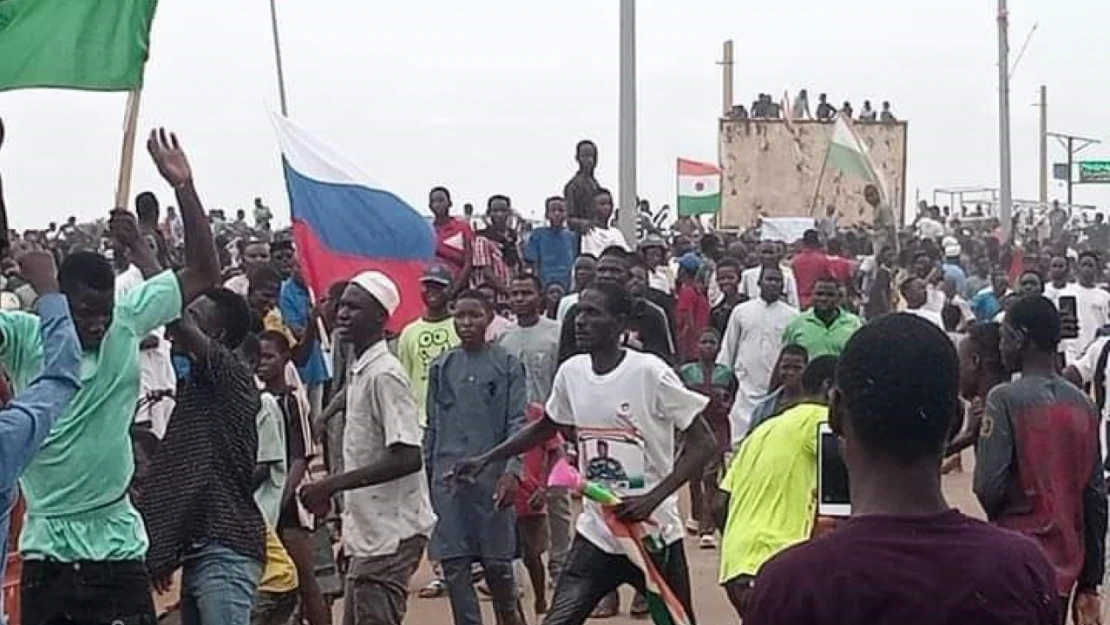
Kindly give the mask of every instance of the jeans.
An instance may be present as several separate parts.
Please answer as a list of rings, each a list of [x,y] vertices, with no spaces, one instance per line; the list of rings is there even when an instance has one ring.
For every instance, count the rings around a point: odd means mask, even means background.
[[[26,560],[24,564],[21,581],[22,625],[49,625],[73,623],[84,625],[156,625],[156,619],[149,576],[144,561],[62,562],[46,560]]]
[[[472,558],[450,558],[441,562],[448,590],[454,625],[483,625],[478,598],[472,582]],[[513,615],[519,614],[517,591],[510,560],[481,560],[486,582],[492,595],[494,610],[501,618],[508,616],[507,622],[515,622]]]
[[[195,547],[184,556],[182,572],[181,605],[182,625],[250,625],[252,608],[257,587],[261,577],[263,564],[214,542],[209,542]]]
[[[582,625],[600,599],[623,584],[631,584],[640,593],[644,593],[644,579],[642,573],[626,556],[607,553],[580,536],[575,536],[565,564],[556,585],[550,609],[543,621],[543,625]],[[691,622],[695,622],[692,607],[689,572],[682,542],[676,541],[659,554],[653,554],[653,559],[661,574],[686,610]]]

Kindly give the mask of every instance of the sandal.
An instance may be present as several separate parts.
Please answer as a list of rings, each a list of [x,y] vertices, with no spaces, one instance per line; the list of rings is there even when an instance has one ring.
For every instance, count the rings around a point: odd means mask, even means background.
[[[594,619],[602,619],[611,618],[617,616],[619,612],[619,595],[615,592],[608,594],[600,600],[591,613],[589,618]]]
[[[445,581],[441,579],[434,579],[416,593],[418,597],[424,599],[429,599],[440,598],[447,595],[447,589]]]

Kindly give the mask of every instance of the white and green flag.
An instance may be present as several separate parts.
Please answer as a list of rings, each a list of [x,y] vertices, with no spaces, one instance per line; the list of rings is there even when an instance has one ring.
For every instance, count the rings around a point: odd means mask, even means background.
[[[834,125],[826,158],[825,166],[859,178],[878,187],[883,198],[888,200],[886,186],[869,154],[867,147],[843,117],[838,117]]]
[[[714,214],[720,211],[721,205],[720,183],[721,173],[720,168],[712,164],[679,158],[677,162],[677,215],[682,216],[692,216],[704,214]]]

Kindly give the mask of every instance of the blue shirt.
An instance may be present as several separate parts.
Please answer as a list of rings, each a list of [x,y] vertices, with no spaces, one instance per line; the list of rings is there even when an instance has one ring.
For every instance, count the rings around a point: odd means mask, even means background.
[[[9,404],[0,411],[0,580],[6,565],[11,506],[14,502],[15,483],[48,434],[55,420],[80,388],[80,373],[82,353],[70,315],[68,303],[64,295],[56,293],[42,295],[37,306],[41,321],[44,366],[40,375]],[[0,615],[4,614],[0,596]]]
[[[279,300],[278,304],[284,323],[299,334],[305,331],[311,315],[312,304],[307,288],[289,277],[281,285]],[[302,382],[307,386],[324,383],[330,379],[319,340],[315,340],[312,346],[307,363],[302,367],[297,368]]]
[[[957,293],[963,293],[966,287],[967,277],[965,271],[958,264],[946,263],[942,265],[944,274],[944,279],[953,283]]]
[[[974,296],[970,304],[978,322],[990,322],[1001,310],[1001,303],[991,287],[982,290]]]
[[[528,240],[524,255],[526,260],[533,264],[538,264],[538,274],[544,286],[554,283],[559,283],[565,288],[570,289],[571,270],[578,252],[578,235],[566,228],[541,227],[534,230]]]

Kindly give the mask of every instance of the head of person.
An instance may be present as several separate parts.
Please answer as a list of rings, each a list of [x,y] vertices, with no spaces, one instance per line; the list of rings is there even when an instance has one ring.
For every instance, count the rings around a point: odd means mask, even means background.
[[[703,265],[702,259],[694,252],[688,252],[678,259],[678,268],[676,278],[677,282],[690,282],[695,280]]]
[[[64,258],[58,270],[58,282],[61,292],[67,296],[73,321],[82,348],[87,351],[98,348],[112,321],[114,309],[114,292],[115,273],[110,262],[98,253],[87,251],[78,251],[70,254]]]
[[[615,285],[628,285],[630,278],[630,268],[633,263],[629,253],[617,246],[612,246],[602,251],[597,264],[597,274],[594,284],[605,283]]]
[[[156,196],[151,191],[145,191],[140,193],[136,196],[135,203],[136,215],[139,221],[145,224],[156,224],[159,219],[159,203]]]
[[[882,102],[882,107],[883,111],[889,111],[890,107],[890,103],[887,101]]]
[[[830,218],[834,217],[836,215],[837,209],[834,204],[828,204],[826,207],[826,216]]]
[[[716,279],[718,287],[726,297],[731,297],[736,295],[739,291],[740,278],[742,269],[739,261],[731,257],[725,257],[718,262],[716,270]]]
[[[1058,283],[1067,283],[1070,273],[1070,264],[1066,255],[1060,254],[1052,255],[1049,267],[1049,276],[1052,281]]]
[[[270,245],[270,252],[271,262],[274,267],[283,278],[296,277],[298,281],[303,283],[295,253],[292,239],[286,238],[281,238],[273,241]]]
[[[997,376],[1004,370],[1000,348],[1000,324],[991,322],[972,324],[967,334],[960,343],[958,349],[960,380],[960,395],[969,400],[976,397],[985,378]]]
[[[666,261],[667,248],[665,240],[661,237],[657,235],[648,235],[639,245],[639,251],[642,255],[647,266],[651,269],[664,265]]]
[[[453,315],[456,332],[463,346],[471,349],[480,347],[485,344],[486,331],[493,318],[493,306],[492,301],[487,295],[476,289],[463,290],[455,298]]]
[[[449,303],[449,292],[452,282],[452,275],[446,267],[437,263],[433,263],[426,268],[421,278],[421,298],[426,310],[433,313],[446,313]]]
[[[821,243],[819,235],[817,231],[813,229],[808,229],[803,233],[802,242],[803,249],[815,250],[821,248]]]
[[[608,457],[608,452],[609,450],[607,442],[603,440],[598,440],[596,443],[597,457],[602,458]]]
[[[169,204],[166,208],[166,210],[167,216],[173,218],[176,214],[176,210],[174,206]]]
[[[601,350],[614,348],[618,346],[632,308],[632,299],[625,285],[599,282],[582,292],[577,306],[574,321],[575,338],[579,349],[591,353]]]
[[[593,207],[597,223],[604,227],[608,227],[611,222],[614,209],[614,204],[611,192],[607,189],[603,188],[599,188],[594,192],[593,199]]]
[[[246,216],[245,210],[243,209],[237,209],[236,212],[236,221],[244,221]]]
[[[1060,339],[1061,332],[1059,314],[1054,304],[1044,296],[1025,296],[1014,299],[1003,318],[1000,331],[1000,350],[1003,362],[1009,371],[1019,371],[1031,355],[1055,355]]]
[[[628,270],[627,288],[631,296],[635,298],[640,298],[646,296],[649,286],[649,278],[647,266],[640,262],[632,262]]]
[[[760,264],[764,267],[778,267],[781,261],[782,255],[776,242],[768,240],[763,240],[759,246],[759,254]]]
[[[827,94],[823,93],[819,94],[818,99],[820,103],[825,103],[827,100]]]
[[[580,171],[591,174],[594,172],[598,162],[598,151],[596,146],[592,140],[585,139],[578,142],[575,149],[575,159],[578,165]]]
[[[894,248],[890,246],[884,246],[879,253],[879,263],[888,267],[893,267],[896,261],[896,253]]]
[[[1029,295],[1042,295],[1044,291],[1044,284],[1041,275],[1036,270],[1030,269],[1026,269],[1019,277],[1018,289],[1018,294],[1022,296]]]
[[[721,335],[714,327],[705,327],[699,334],[697,347],[698,359],[702,362],[715,362],[720,346]]]
[[[255,270],[269,265],[271,261],[270,247],[267,242],[259,239],[251,239],[244,243],[241,249],[241,256],[243,268],[248,274]]]
[[[450,192],[446,187],[440,186],[436,186],[431,189],[429,193],[429,208],[435,218],[440,219],[448,217],[452,204]]]
[[[880,202],[880,195],[877,186],[873,184],[869,184],[864,187],[864,198],[867,203],[868,204],[873,207],[877,206]]]
[[[531,273],[516,275],[510,283],[509,292],[509,300],[512,311],[518,319],[532,319],[541,314],[544,306],[543,287],[539,277]]]
[[[829,392],[834,384],[837,362],[837,357],[832,355],[822,355],[814,359],[807,364],[801,374],[801,384],[804,395],[811,400],[822,404],[827,403]]]
[[[804,347],[798,344],[791,343],[784,346],[780,352],[773,372],[771,387],[780,388],[791,394],[799,394],[802,390],[802,374],[808,363],[808,352]]]
[[[1001,298],[1010,290],[1010,282],[1008,273],[1004,270],[999,268],[991,272],[991,279],[992,289],[996,297]]]
[[[1079,254],[1077,265],[1077,274],[1080,283],[1086,286],[1092,285],[1096,280],[1100,272],[1100,267],[1098,254],[1093,251],[1084,251]]]
[[[699,241],[698,247],[702,256],[715,261],[719,259],[722,255],[721,249],[722,245],[721,237],[716,232],[706,232]]]
[[[245,300],[234,292],[220,286],[209,291],[189,304],[184,313],[203,333],[229,350],[234,351],[239,347],[251,330],[252,324],[251,313]]]
[[[598,260],[590,254],[582,254],[577,257],[572,268],[572,277],[574,289],[580,291],[589,286],[593,283],[597,276],[597,270]]]
[[[949,303],[943,306],[941,312],[942,321],[946,332],[956,332],[963,320],[963,314],[961,310],[958,306]]]
[[[557,310],[559,301],[565,296],[566,290],[564,286],[557,282],[553,282],[546,287],[544,294],[545,302],[545,306],[547,310],[553,313]]]
[[[694,250],[694,244],[692,239],[689,235],[681,234],[674,237],[671,248],[671,253],[675,258],[679,258],[688,253]]]
[[[357,275],[348,283],[339,300],[337,315],[337,325],[341,335],[361,352],[383,338],[385,326],[390,316],[395,313],[400,303],[400,295],[396,285],[389,277],[379,271],[366,271]]]
[[[900,291],[908,308],[913,309],[921,308],[927,301],[927,293],[925,283],[920,277],[912,276],[903,281],[900,286]]]
[[[854,334],[846,344],[837,365],[835,386],[830,397],[830,427],[839,437],[850,476],[902,470],[915,479],[935,479],[952,425],[958,412],[958,359],[952,341],[932,322],[910,314],[890,314],[871,321]]]
[[[759,278],[760,294],[761,299],[768,303],[773,303],[782,298],[784,287],[784,278],[782,269],[777,266],[766,266],[761,269]]]
[[[826,247],[827,253],[831,256],[842,256],[843,252],[843,244],[840,238],[833,238],[828,240]]]
[[[560,196],[553,196],[545,199],[545,216],[550,226],[554,228],[562,228],[566,223],[566,211],[565,200]]]
[[[258,334],[259,350],[256,372],[257,376],[265,383],[284,380],[287,365],[291,359],[291,346],[287,337],[281,332],[270,330],[266,330]]]
[[[507,195],[495,194],[488,199],[487,204],[487,217],[490,227],[495,229],[502,230],[507,228],[512,209],[510,200]]]
[[[913,274],[919,277],[924,278],[930,274],[934,267],[933,257],[927,251],[919,250],[914,254],[913,261]]]
[[[262,317],[276,307],[280,290],[281,276],[276,269],[270,266],[263,266],[251,272],[248,276],[249,283],[247,301],[252,311]]]
[[[838,282],[828,275],[818,278],[814,285],[812,295],[812,304],[815,314],[822,315],[827,315],[835,312],[839,309],[840,301],[840,286]]]
[[[336,328],[338,312],[341,297],[348,284],[347,281],[340,280],[331,284],[327,290],[326,299],[322,308],[322,315],[327,328]]]
[[[256,197],[255,199],[254,197],[254,206],[259,208],[262,207],[262,201],[260,197]]]

